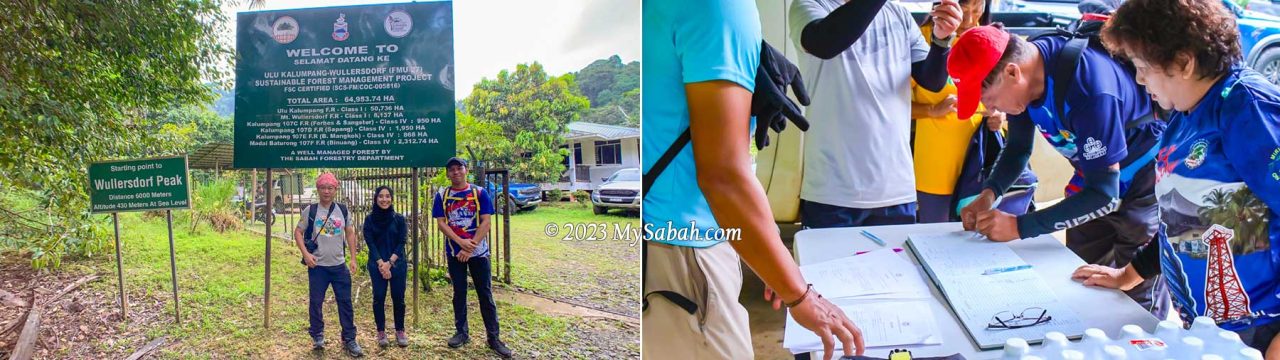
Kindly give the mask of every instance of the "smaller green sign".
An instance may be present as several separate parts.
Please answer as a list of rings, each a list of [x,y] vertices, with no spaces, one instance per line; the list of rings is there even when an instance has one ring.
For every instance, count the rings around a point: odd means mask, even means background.
[[[93,213],[103,213],[190,208],[190,191],[187,158],[184,156],[174,157],[98,162],[91,164],[89,168],[91,207]]]

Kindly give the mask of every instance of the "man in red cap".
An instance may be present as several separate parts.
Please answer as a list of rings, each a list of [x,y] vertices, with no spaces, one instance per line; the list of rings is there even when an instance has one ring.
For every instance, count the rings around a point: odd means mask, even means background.
[[[1090,264],[1127,265],[1160,229],[1154,189],[1154,159],[1165,123],[1153,119],[1155,107],[1145,89],[1134,81],[1134,68],[1111,57],[1099,42],[1065,35],[1047,35],[1025,40],[997,26],[983,26],[964,32],[954,45],[948,59],[948,69],[958,88],[958,114],[963,118],[972,115],[979,102],[1008,114],[1008,141],[980,195],[960,212],[966,230],[976,230],[994,241],[1008,241],[1066,230],[1068,247]],[[1066,190],[1066,199],[1052,206],[1017,217],[992,208],[1028,163],[1036,129],[1077,170]],[[1127,293],[1159,318],[1164,318],[1168,292],[1161,279],[1149,279]]]

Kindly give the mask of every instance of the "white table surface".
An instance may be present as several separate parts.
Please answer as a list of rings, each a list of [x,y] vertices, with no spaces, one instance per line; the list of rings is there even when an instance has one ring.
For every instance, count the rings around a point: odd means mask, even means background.
[[[1121,291],[1085,286],[1071,279],[1070,274],[1085,262],[1051,236],[1045,235],[1040,237],[1009,242],[1010,248],[1034,268],[1058,297],[1079,315],[1086,328],[1098,328],[1115,338],[1124,324],[1136,324],[1149,331],[1153,330],[1158,320]],[[905,243],[909,234],[934,234],[963,230],[961,223],[941,223],[802,230],[796,234],[794,247],[796,260],[801,266],[852,255],[856,252],[888,248],[902,248],[900,255],[919,266],[915,257]],[[916,356],[944,356],[959,353],[967,359],[994,359],[1000,355],[1000,350],[980,351],[965,331],[959,320],[949,308],[933,281],[926,279],[933,296],[929,299],[941,336],[942,344],[869,348],[866,356],[887,357],[890,348],[907,348]],[[881,247],[860,234],[860,230],[867,230],[885,241],[887,246]]]

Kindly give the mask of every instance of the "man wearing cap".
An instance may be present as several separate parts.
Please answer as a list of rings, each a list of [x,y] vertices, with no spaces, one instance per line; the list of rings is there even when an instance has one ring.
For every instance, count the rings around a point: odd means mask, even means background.
[[[1146,90],[1134,81],[1134,68],[1115,60],[1096,42],[1084,46],[1078,57],[1064,56],[1069,42],[1068,36],[1041,36],[1028,41],[1011,34],[999,26],[982,26],[963,33],[949,54],[948,69],[958,88],[958,112],[962,118],[975,112],[978,102],[1008,114],[1008,141],[979,197],[960,212],[965,229],[976,230],[994,241],[1008,241],[1066,230],[1067,246],[1088,263],[1124,267],[1160,228],[1154,188],[1156,146],[1166,123],[1152,120],[1155,108]],[[992,208],[1028,163],[1036,130],[1077,170],[1066,190],[1066,198],[1055,205],[1017,217]],[[1126,293],[1159,318],[1164,318],[1168,293],[1162,279],[1151,278]]]
[[[295,242],[302,254],[302,262],[308,269],[310,334],[316,351],[324,348],[324,324],[322,310],[327,290],[332,286],[338,309],[338,315],[342,329],[341,336],[344,347],[351,356],[358,357],[364,355],[356,340],[356,328],[354,324],[351,285],[352,274],[356,272],[355,258],[356,238],[354,227],[351,223],[347,206],[334,201],[339,184],[335,174],[324,172],[315,180],[319,203],[308,206],[304,212],[307,216],[301,218],[294,231]]]
[[[947,85],[946,60],[953,36],[963,17],[961,8],[956,0],[943,0],[930,14],[935,21],[927,40],[909,11],[899,3],[882,0],[794,0],[791,6],[789,24],[794,43],[804,51],[798,62],[813,101],[804,114],[812,123],[805,140],[801,212],[804,226],[815,228],[916,223],[916,184],[911,147],[911,100],[912,80],[929,91],[940,91]]]
[[[456,333],[448,341],[447,345],[451,348],[461,347],[470,341],[467,317],[467,276],[469,272],[476,291],[487,336],[487,345],[503,358],[511,358],[512,352],[499,338],[499,327],[495,302],[492,295],[488,237],[491,216],[494,212],[493,200],[484,188],[468,183],[467,160],[455,157],[448,160],[446,164],[447,177],[452,185],[440,190],[434,197],[432,215],[436,220],[438,226],[447,238],[445,245],[448,272],[453,286],[453,307]]]

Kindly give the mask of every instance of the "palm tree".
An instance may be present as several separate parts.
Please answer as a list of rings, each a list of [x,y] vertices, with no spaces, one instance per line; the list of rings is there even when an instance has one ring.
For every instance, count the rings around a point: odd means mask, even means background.
[[[1215,189],[1203,198],[1210,206],[1200,208],[1199,212],[1202,222],[1208,225],[1217,224],[1233,230],[1232,252],[1238,254],[1246,254],[1269,246],[1269,241],[1267,228],[1268,218],[1268,208],[1247,187],[1243,187],[1239,190],[1233,191],[1221,188]]]

